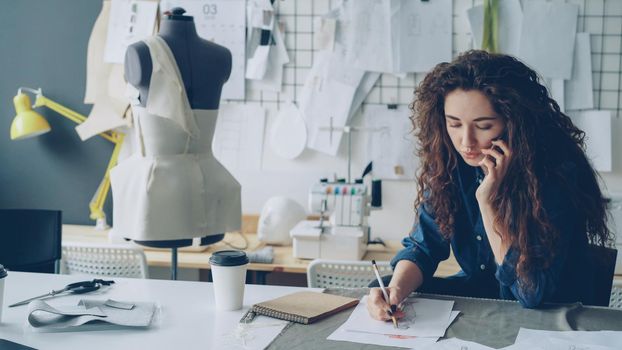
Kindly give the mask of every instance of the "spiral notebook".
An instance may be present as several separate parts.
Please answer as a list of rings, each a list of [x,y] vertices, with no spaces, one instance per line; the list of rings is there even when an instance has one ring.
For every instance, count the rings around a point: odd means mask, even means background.
[[[257,315],[263,315],[271,317],[304,324],[309,324],[354,306],[358,304],[358,299],[316,292],[304,291],[306,292],[298,292],[278,298],[255,304],[251,308],[242,319],[241,322],[246,323],[250,322]]]

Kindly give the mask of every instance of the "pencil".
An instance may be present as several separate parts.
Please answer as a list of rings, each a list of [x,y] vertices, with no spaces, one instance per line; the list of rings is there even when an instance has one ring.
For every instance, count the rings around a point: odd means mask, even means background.
[[[383,282],[380,276],[375,260],[372,260],[372,266],[377,279],[381,290],[383,294],[384,298],[387,303],[389,303],[389,297]],[[398,328],[398,325],[396,317],[394,315],[394,311],[395,313],[397,309],[397,305],[390,305],[391,309],[386,311],[387,312],[391,318],[394,325],[394,328]]]

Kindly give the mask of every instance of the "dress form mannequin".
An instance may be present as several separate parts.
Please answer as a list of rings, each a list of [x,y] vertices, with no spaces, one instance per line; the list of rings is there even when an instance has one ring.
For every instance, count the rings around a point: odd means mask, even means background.
[[[231,73],[231,52],[224,47],[202,39],[197,35],[192,16],[183,16],[184,9],[176,8],[161,20],[159,36],[128,46],[125,59],[125,73],[128,83],[138,91],[138,100],[133,103],[135,123],[137,152],[119,164],[111,176],[113,189],[115,229],[119,227],[117,235],[132,239],[142,245],[173,249],[173,267],[176,267],[176,248],[191,245],[193,237],[201,237],[201,244],[206,245],[222,240],[225,231],[239,229],[241,222],[240,185],[212,155],[211,146],[222,88]],[[170,108],[171,104],[180,108]]]

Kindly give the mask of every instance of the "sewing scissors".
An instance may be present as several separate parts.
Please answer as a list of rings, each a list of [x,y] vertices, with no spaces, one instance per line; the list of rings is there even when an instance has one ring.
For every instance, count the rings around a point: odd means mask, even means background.
[[[97,290],[103,285],[107,286],[112,284],[116,282],[111,280],[107,281],[100,279],[95,279],[91,281],[87,281],[72,283],[67,285],[63,288],[58,290],[53,290],[45,294],[27,299],[13,304],[7,307],[13,307],[23,305],[28,303],[34,300],[45,298],[53,297],[58,295],[62,293],[69,292],[76,294],[82,294]]]

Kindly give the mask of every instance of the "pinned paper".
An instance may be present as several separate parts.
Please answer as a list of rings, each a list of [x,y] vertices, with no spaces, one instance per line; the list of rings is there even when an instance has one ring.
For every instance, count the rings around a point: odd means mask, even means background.
[[[273,151],[279,156],[286,159],[293,159],[297,157],[303,152],[306,147],[307,137],[307,132],[304,120],[299,110],[293,103],[290,102],[281,107],[271,130],[270,144]]]
[[[258,80],[249,79],[248,83],[250,88],[254,90],[277,92],[281,92],[283,79],[283,69],[284,65],[290,62],[289,56],[286,49],[284,41],[284,25],[281,23],[275,27],[273,33],[274,42],[275,46],[270,49],[265,67],[265,71],[262,78]],[[250,69],[254,70],[255,68]]]
[[[574,59],[572,79],[565,81],[565,105],[567,110],[589,109],[593,108],[593,90],[591,57],[590,38],[590,33],[577,33],[574,55]]]
[[[214,155],[227,169],[256,170],[261,170],[261,163],[263,151],[263,140],[265,120],[265,110],[261,106],[255,105],[221,104],[217,121],[213,142],[212,144]]]
[[[570,114],[574,124],[580,129],[584,131],[586,135],[586,152],[594,167],[598,171],[612,171],[612,123],[610,111],[598,111],[594,110],[592,111],[574,112]]]
[[[412,124],[409,118],[409,113],[406,108],[388,109],[386,105],[366,105],[363,118],[365,126],[373,130],[369,135],[368,150],[369,158],[373,163],[373,174],[375,178],[383,179],[402,180],[410,180],[414,179],[417,166],[417,158],[415,155],[415,138],[412,134]]]
[[[86,84],[84,102],[93,106],[86,121],[75,127],[76,131],[83,141],[100,133],[120,127],[131,125],[131,117],[124,117],[129,105],[124,93],[125,87],[123,65],[114,63],[104,63],[104,54],[106,43],[106,39],[111,7],[111,1],[103,1],[101,11],[94,25],[89,39],[87,53],[87,61]]]
[[[327,50],[332,51],[334,47],[335,39],[335,34],[337,21],[333,18],[318,18],[319,24],[319,30],[315,32],[314,41],[314,47],[321,50]]]
[[[104,61],[108,63],[123,63],[127,47],[133,43],[144,39],[152,34],[155,26],[155,22],[157,14],[158,2],[153,1],[131,0],[112,0],[108,27]]]
[[[537,0],[523,1],[523,22],[520,39],[519,50],[519,55],[526,64],[532,67],[541,75],[548,78],[571,79],[576,30],[579,6],[575,4]]]

